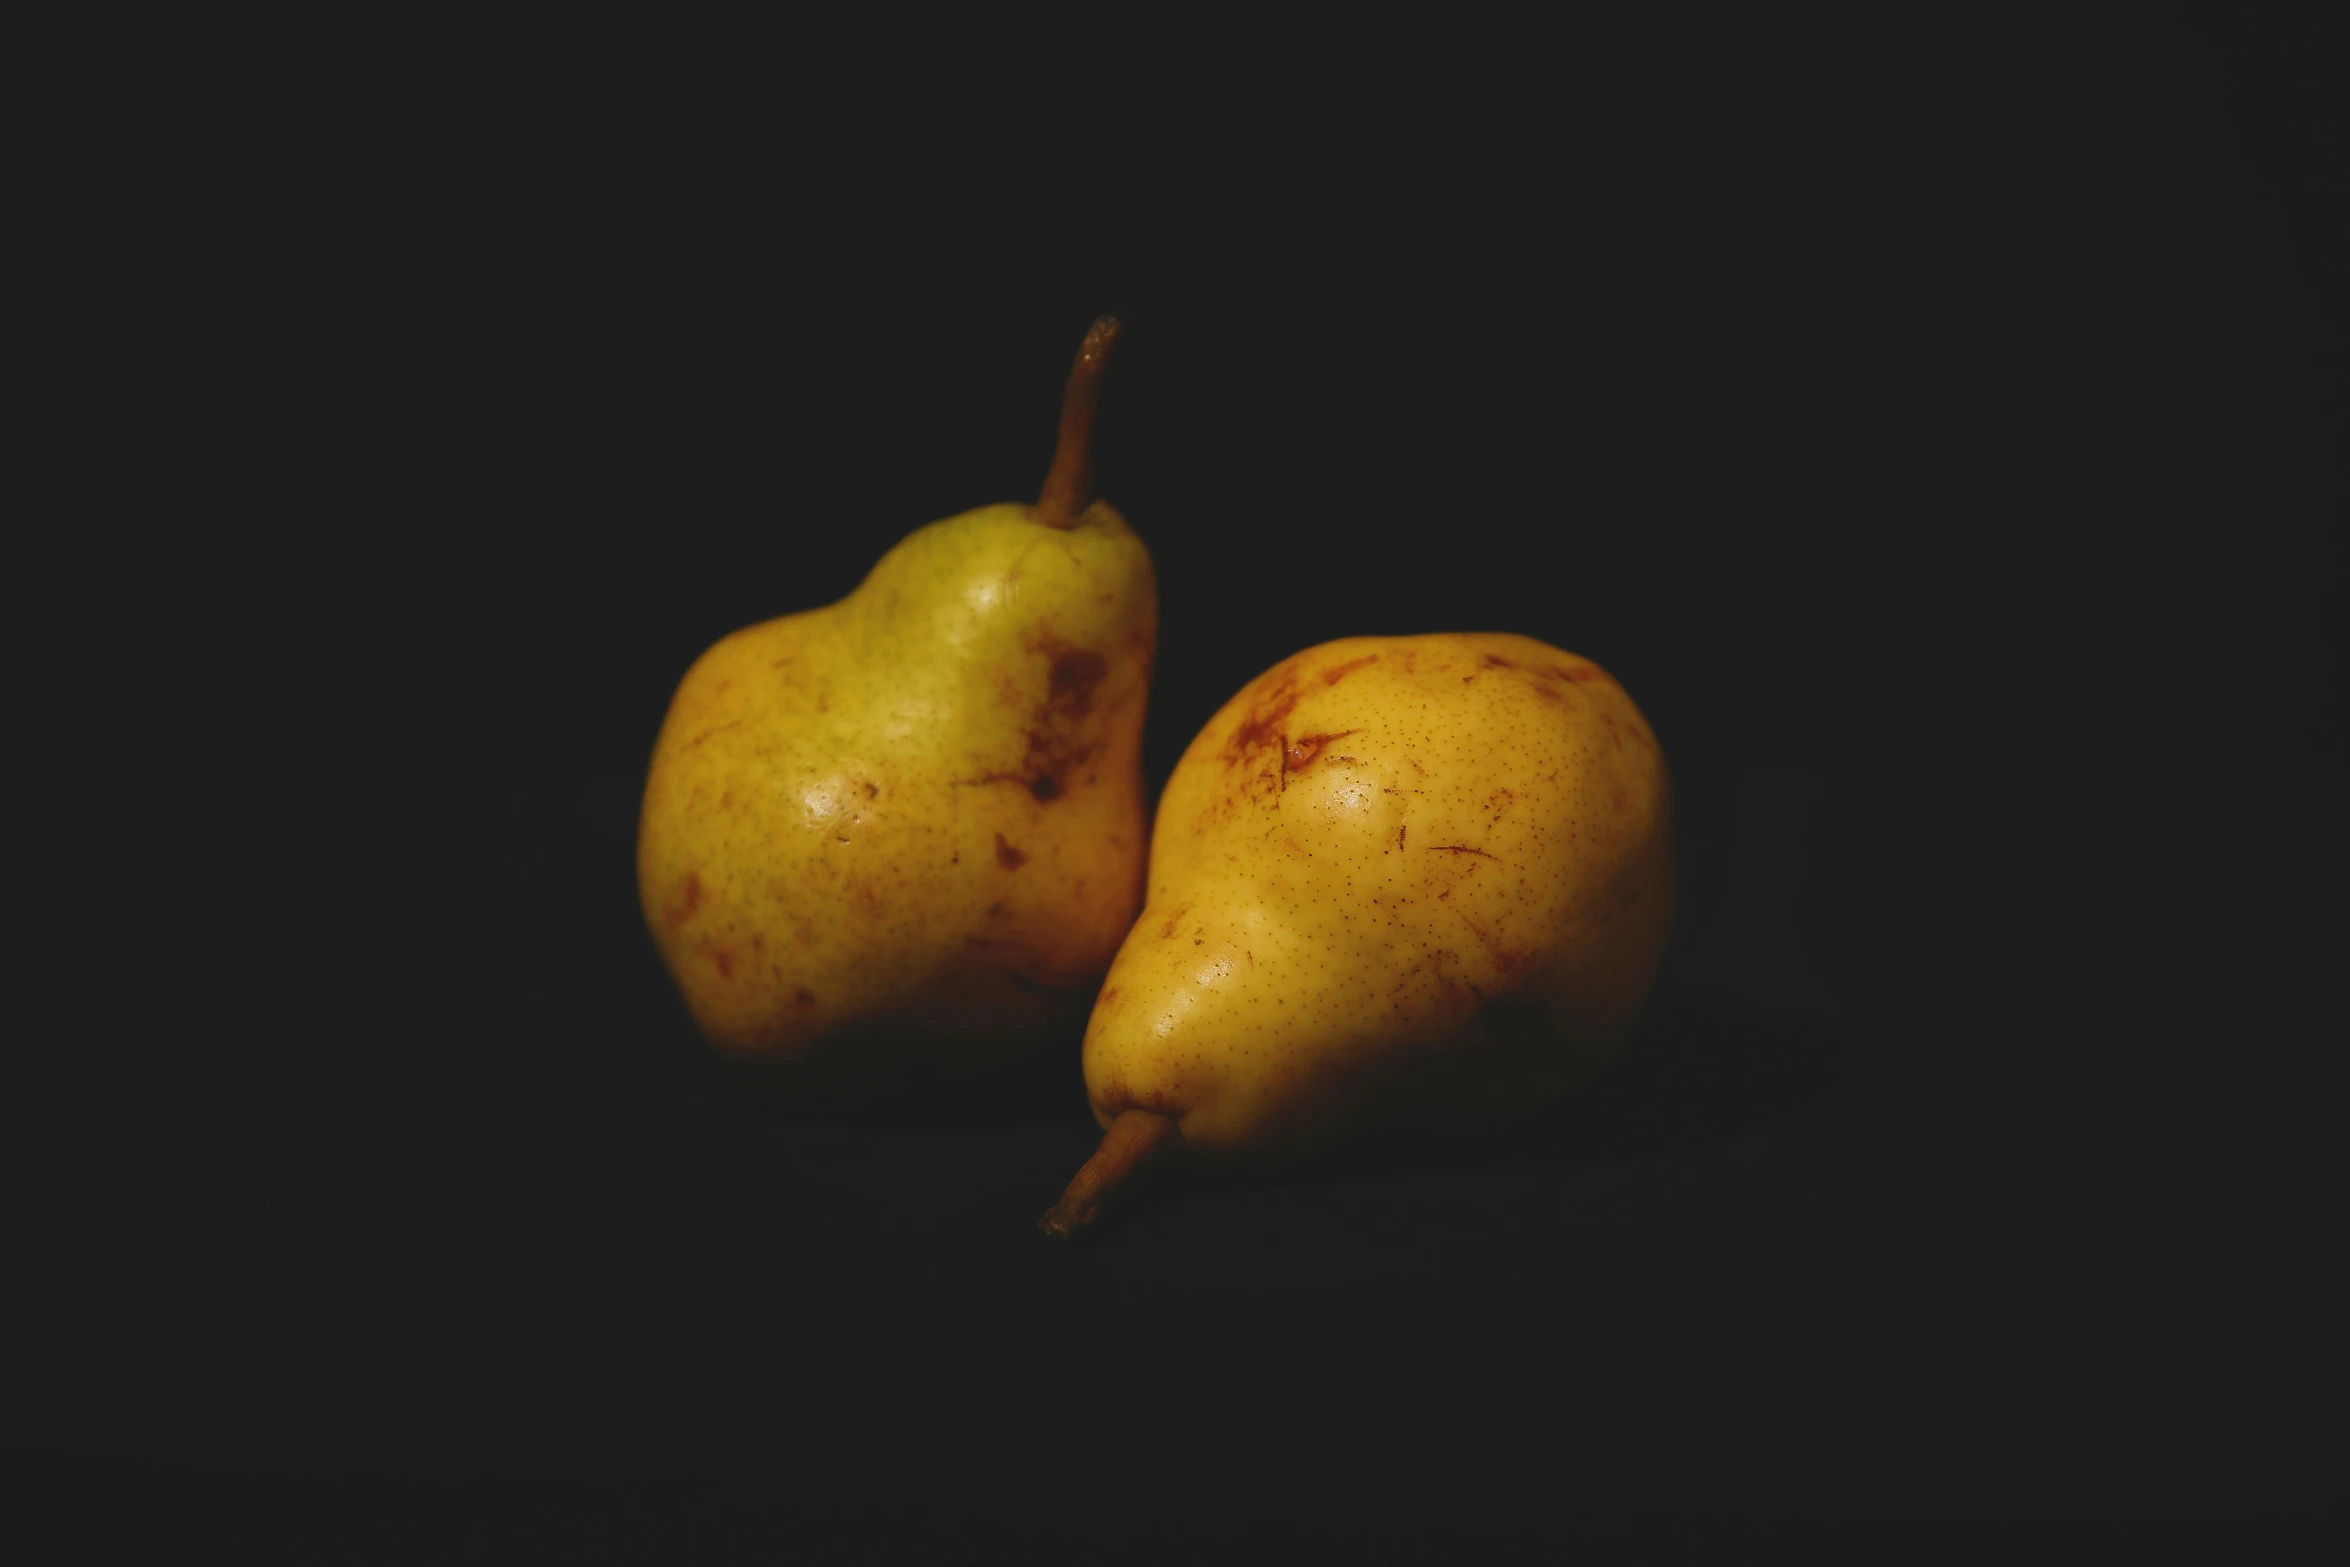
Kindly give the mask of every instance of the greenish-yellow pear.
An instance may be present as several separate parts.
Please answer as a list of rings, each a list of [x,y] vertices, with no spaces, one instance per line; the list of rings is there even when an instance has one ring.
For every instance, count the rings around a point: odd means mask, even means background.
[[[638,871],[643,914],[698,1028],[727,1057],[809,1105],[861,1101],[923,1078],[983,1072],[1077,1026],[1140,901],[1147,833],[1139,750],[1158,620],[1150,554],[1114,508],[1091,495],[1088,450],[1097,387],[1118,323],[1106,316],[1089,332],[1068,380],[1058,449],[1039,503],[990,505],[933,523],[904,538],[843,601],[749,626],[718,641],[689,668],[674,695],[652,755],[639,824]]]

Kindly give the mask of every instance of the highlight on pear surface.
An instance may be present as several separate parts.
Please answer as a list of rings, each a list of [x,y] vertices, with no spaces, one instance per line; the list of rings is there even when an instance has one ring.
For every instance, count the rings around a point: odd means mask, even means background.
[[[1629,1037],[1654,982],[1671,926],[1674,894],[1671,780],[1658,740],[1632,699],[1597,663],[1524,636],[1480,633],[1343,639],[1298,652],[1244,687],[1195,737],[1168,782],[1153,829],[1146,905],[1112,962],[1084,1036],[1084,1082],[1104,1139],[1039,1226],[1058,1240],[1079,1237],[1148,1169],[1296,1158],[1383,1124],[1488,1128],[1549,1103],[1598,1071]]]
[[[1147,832],[1140,768],[1141,731],[1156,643],[1157,599],[1150,554],[1114,508],[1093,494],[1089,443],[1101,382],[1120,324],[1104,316],[1087,333],[1065,384],[1057,447],[1037,502],[987,505],[916,529],[888,552],[846,599],[737,630],[713,643],[679,681],[654,747],[640,816],[637,879],[646,926],[696,1025],[723,1056],[793,1103],[819,1107],[856,1103],[933,1079],[973,1076],[1074,1033],[1140,902]]]

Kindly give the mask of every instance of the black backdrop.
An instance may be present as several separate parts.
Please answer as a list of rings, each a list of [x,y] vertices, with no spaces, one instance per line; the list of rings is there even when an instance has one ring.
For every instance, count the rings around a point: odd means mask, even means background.
[[[1395,4],[1015,9],[752,26],[642,12],[189,18],[84,41],[88,297],[56,398],[75,482],[17,592],[56,617],[33,695],[35,1019],[11,1051],[12,1470],[97,1545],[204,1538],[328,1559],[557,1542],[584,1559],[778,1550],[946,1559],[1049,1542],[1126,1559],[1486,1554],[1506,1544],[1857,1552],[2121,1531],[2198,1552],[2313,1539],[2342,1474],[2339,1251],[2340,655],[2345,147],[2339,23],[2287,7],[1774,15],[1750,7]],[[956,1102],[798,1125],[736,1096],[692,1037],[637,919],[631,858],[635,790],[671,683],[724,630],[841,596],[910,527],[1035,490],[1069,353],[1099,308],[1131,315],[1104,404],[1097,474],[1155,552],[1165,624],[1146,747],[1152,785],[1231,689],[1293,649],[1347,633],[1516,629],[1598,657],[1644,704],[1679,774],[1688,910],[1652,1026],[1618,1072],[1552,1123],[1471,1157],[1358,1156],[1265,1184],[1169,1191],[1072,1254],[1030,1228],[1094,1139],[1070,1056]]]

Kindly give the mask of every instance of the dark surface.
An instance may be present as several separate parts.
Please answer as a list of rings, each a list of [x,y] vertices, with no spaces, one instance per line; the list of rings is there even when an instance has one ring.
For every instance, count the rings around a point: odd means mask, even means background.
[[[1172,10],[1113,35],[1085,9],[770,35],[635,19],[195,22],[93,41],[96,228],[69,517],[33,558],[55,621],[36,695],[35,985],[7,1096],[14,1367],[0,1416],[13,1476],[93,1543],[343,1558],[900,1557],[1122,1543],[1104,1559],[1424,1559],[1451,1549],[1877,1560],[2122,1544],[2138,1559],[2296,1559],[2340,1521],[2343,841],[2340,623],[2345,239],[2340,23],[2283,7],[1993,25],[1963,6],[1793,23],[1729,8],[1354,6]],[[1094,1139],[1071,1054],[956,1101],[814,1126],[768,1113],[723,1081],[685,1022],[637,917],[630,844],[641,766],[674,679],[721,632],[840,596],[913,525],[1036,488],[1070,351],[1101,307],[1132,313],[1099,424],[1099,481],[1153,547],[1165,618],[1146,752],[1154,789],[1200,721],[1266,664],[1333,635],[1515,629],[1599,658],[1644,705],[1678,770],[1688,913],[1652,1024],[1617,1072],[1537,1127],[1478,1151],[1369,1149],[1277,1179],[1164,1189],[1073,1253],[1031,1230]]]

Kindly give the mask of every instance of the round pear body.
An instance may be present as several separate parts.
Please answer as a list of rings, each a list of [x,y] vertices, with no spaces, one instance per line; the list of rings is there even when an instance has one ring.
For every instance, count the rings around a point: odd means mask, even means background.
[[[1519,635],[1443,634],[1333,641],[1289,657],[1239,692],[1196,736],[1169,780],[1153,832],[1146,907],[1114,961],[1084,1037],[1084,1071],[1094,1113],[1105,1128],[1129,1109],[1172,1119],[1181,1147],[1208,1156],[1294,1151],[1389,1118],[1469,1125],[1532,1108],[1595,1071],[1632,1029],[1663,955],[1674,905],[1670,777],[1653,731],[1622,688],[1593,662]]]
[[[902,1076],[984,1069],[1035,1046],[1056,1021],[1073,1024],[1129,926],[1140,898],[1147,828],[1140,778],[1140,738],[1156,636],[1156,588],[1148,552],[1114,509],[1097,500],[1064,529],[1037,522],[1032,506],[992,505],[925,526],[894,547],[846,600],[737,631],[703,653],[678,686],[655,746],[640,816],[638,874],[645,920],[699,1028],[723,1052],[810,1099],[859,1095]]]

